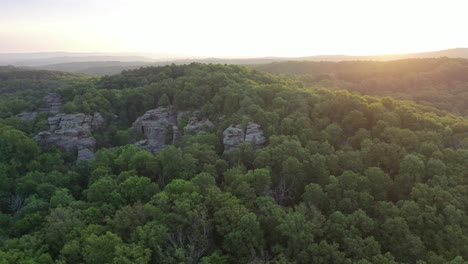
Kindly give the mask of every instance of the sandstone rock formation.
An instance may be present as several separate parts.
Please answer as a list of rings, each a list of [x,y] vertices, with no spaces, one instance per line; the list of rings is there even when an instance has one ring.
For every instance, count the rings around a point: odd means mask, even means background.
[[[244,129],[243,129],[238,126],[234,127],[231,126],[224,130],[223,135],[223,143],[225,147],[225,151],[233,148],[244,142],[245,136]]]
[[[252,144],[257,148],[261,148],[267,141],[263,131],[260,125],[255,123],[249,123],[245,130],[239,126],[235,127],[231,126],[224,130],[223,135],[223,143],[226,151],[236,147],[240,144],[244,142],[248,142]]]
[[[136,143],[136,145],[150,152],[154,153],[161,149],[168,143],[172,142],[173,136],[173,127],[177,125],[177,114],[168,108],[160,107],[159,108],[147,111],[144,115],[140,117],[134,122],[132,126],[134,130],[142,133],[146,140],[142,140]]]
[[[78,150],[78,157],[77,161],[78,163],[85,160],[93,159],[96,141],[91,135],[92,131],[101,127],[106,123],[100,114],[96,113],[92,116],[80,113],[76,114],[69,114],[67,115],[62,113],[51,117],[48,120],[49,130],[47,131],[41,132],[35,136],[35,140],[44,145],[56,146],[63,150],[68,151]]]
[[[159,107],[160,108],[150,110],[136,120],[132,126],[135,131],[142,133],[144,140],[141,140],[135,143],[138,147],[142,148],[152,153],[155,153],[166,146],[168,144],[175,144],[179,141],[183,134],[190,133],[199,133],[206,130],[214,128],[214,124],[207,119],[203,119],[200,121],[196,116],[195,118],[196,113],[182,112],[184,111],[177,112],[172,110],[171,108]],[[181,122],[187,115],[191,115],[188,123],[183,130],[178,128],[181,126]]]
[[[262,129],[261,130],[261,126],[255,123],[249,123],[246,129],[245,137],[245,141],[253,144],[258,147],[259,147],[263,146],[266,142],[266,138]]]

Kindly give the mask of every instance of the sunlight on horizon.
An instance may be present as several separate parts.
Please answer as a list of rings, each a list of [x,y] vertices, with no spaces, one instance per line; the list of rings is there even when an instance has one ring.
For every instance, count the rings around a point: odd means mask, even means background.
[[[56,0],[27,0],[0,4],[0,52],[74,51],[79,52],[148,52],[206,56],[225,56],[236,57],[259,56],[302,56],[330,54],[365,55],[407,53],[439,50],[460,47],[468,47],[468,37],[465,27],[468,23],[468,17],[464,15],[467,5],[464,1],[393,1],[384,3],[370,0],[360,1],[241,1],[231,2],[210,0],[194,1],[81,1],[72,5]]]

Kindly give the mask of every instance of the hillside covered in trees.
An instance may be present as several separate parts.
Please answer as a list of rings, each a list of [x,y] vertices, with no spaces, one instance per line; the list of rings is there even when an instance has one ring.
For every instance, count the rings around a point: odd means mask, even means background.
[[[418,103],[464,115],[468,115],[468,59],[442,58],[426,58],[424,59],[409,59],[383,62],[375,61],[310,62],[306,61],[293,61],[259,65],[256,68],[273,73],[286,73],[298,75],[309,85],[339,89],[345,89],[365,95],[380,96],[389,96],[400,99],[416,101]]]
[[[403,78],[397,70],[391,71],[357,62],[359,73],[341,73],[340,67],[349,68],[348,63],[316,65],[333,68],[334,74],[322,74],[321,70],[311,77],[316,87],[308,88],[309,83],[284,75],[274,75],[245,67],[197,64],[143,68],[100,78],[50,72],[42,82],[57,84],[40,89],[33,80],[30,89],[23,89],[23,77],[9,77],[3,70],[0,76],[1,97],[0,107],[0,263],[344,263],[399,263],[458,264],[468,262],[468,120],[462,116],[411,102],[353,94],[347,91],[328,89],[328,85],[370,89],[366,82],[394,83],[395,93],[401,92],[400,81],[417,91],[429,78],[437,92],[449,96],[450,104],[462,112],[466,110],[458,101],[462,94],[451,93],[449,86],[438,90],[448,77],[459,82],[462,91],[467,79],[456,70],[467,64],[462,60],[450,60],[449,66],[438,66],[441,60],[414,61],[414,66],[444,73],[438,80],[420,73],[409,73]],[[93,157],[77,162],[84,145]],[[62,105],[58,111],[50,106]]]

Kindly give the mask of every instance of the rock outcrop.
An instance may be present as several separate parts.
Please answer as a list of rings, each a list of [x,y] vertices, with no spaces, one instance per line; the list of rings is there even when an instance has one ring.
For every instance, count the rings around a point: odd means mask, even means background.
[[[166,146],[168,144],[175,144],[179,141],[183,134],[192,133],[199,133],[214,128],[214,124],[207,119],[201,119],[201,122],[196,116],[195,118],[196,113],[184,112],[178,112],[174,111],[170,108],[160,107],[159,108],[150,110],[136,120],[132,125],[133,129],[143,135],[144,139],[135,143],[135,145],[152,153],[155,153]],[[183,119],[190,114],[191,116],[188,123],[183,130],[179,128],[181,125]]]
[[[243,129],[238,126],[235,127],[231,126],[224,130],[223,135],[223,143],[226,151],[233,148],[244,142],[245,138],[245,134]]]
[[[87,148],[83,148],[78,150],[77,158],[77,162],[78,164],[84,161],[89,161],[93,159],[94,159],[94,152],[91,150]]]
[[[223,135],[223,142],[225,150],[229,150],[236,147],[244,142],[248,142],[252,144],[257,148],[263,147],[267,140],[262,129],[260,125],[255,123],[249,123],[245,129],[238,126],[233,127],[232,125],[224,130]]]
[[[55,146],[63,150],[68,151],[78,150],[78,157],[77,161],[78,163],[85,160],[89,160],[93,158],[96,144],[96,140],[91,135],[92,131],[101,127],[105,124],[104,118],[98,113],[96,113],[92,116],[80,113],[76,114],[65,114],[61,113],[51,117],[48,120],[49,130],[47,131],[41,132],[35,136],[35,140],[44,145]]]
[[[132,126],[135,131],[142,133],[146,140],[137,141],[136,145],[150,152],[155,153],[159,150],[166,146],[166,144],[170,143],[174,137],[172,128],[177,125],[177,114],[168,108],[159,107],[159,108],[147,111],[144,115],[140,117],[134,122]]]
[[[266,138],[262,129],[260,125],[255,123],[249,123],[246,129],[245,138],[245,142],[249,142],[258,147],[259,147],[263,146],[266,142]]]

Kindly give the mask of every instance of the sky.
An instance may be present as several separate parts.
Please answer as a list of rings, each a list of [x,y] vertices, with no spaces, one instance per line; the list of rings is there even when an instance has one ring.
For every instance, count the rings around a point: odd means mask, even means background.
[[[468,1],[462,0],[328,0],[324,1],[302,0],[127,0],[0,0],[0,53],[65,51],[78,52],[146,52],[218,57],[306,56],[332,54],[365,55],[406,53],[432,51],[460,47],[468,47]]]

